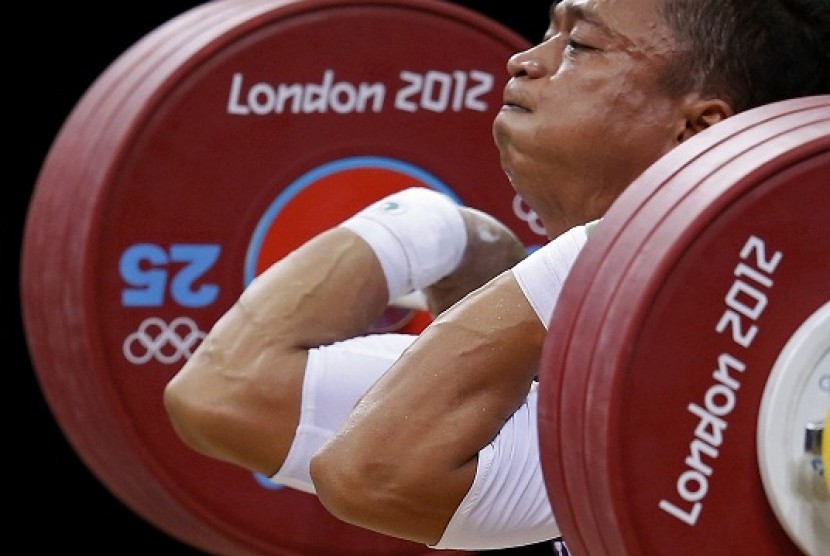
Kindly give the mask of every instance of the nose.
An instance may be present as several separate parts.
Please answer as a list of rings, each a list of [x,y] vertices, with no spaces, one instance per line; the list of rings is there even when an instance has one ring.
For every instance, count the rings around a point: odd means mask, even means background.
[[[552,41],[548,41],[517,53],[510,57],[507,64],[507,69],[511,77],[515,78],[520,77],[527,77],[533,79],[537,79],[545,76],[553,69],[556,61],[553,53],[548,53],[547,57],[542,54]]]

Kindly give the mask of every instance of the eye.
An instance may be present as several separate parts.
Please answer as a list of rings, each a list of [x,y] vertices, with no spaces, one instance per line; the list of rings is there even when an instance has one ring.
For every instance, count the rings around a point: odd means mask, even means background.
[[[590,51],[595,50],[594,48],[579,42],[573,39],[574,38],[569,38],[567,42],[567,48],[573,51]]]

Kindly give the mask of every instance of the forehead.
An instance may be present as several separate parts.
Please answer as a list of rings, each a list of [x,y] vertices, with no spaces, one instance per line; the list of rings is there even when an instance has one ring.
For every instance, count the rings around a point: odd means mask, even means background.
[[[674,48],[674,39],[661,14],[660,8],[666,0],[562,0],[553,3],[551,7],[551,17],[552,25],[562,30],[567,30],[577,25],[597,30],[609,39],[608,46],[612,49],[626,51],[631,55],[642,54],[663,58],[669,55]]]
[[[650,35],[666,27],[660,15],[660,8],[664,0],[558,0],[551,5],[551,19],[559,24],[566,23],[572,24],[578,21],[590,23],[604,28],[613,34],[617,34],[632,37]]]

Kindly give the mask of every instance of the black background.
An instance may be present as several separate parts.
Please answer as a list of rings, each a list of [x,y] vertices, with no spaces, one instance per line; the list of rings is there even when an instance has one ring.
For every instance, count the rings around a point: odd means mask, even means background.
[[[22,234],[27,207],[40,167],[58,130],[84,92],[115,58],[155,27],[202,2],[159,0],[140,2],[97,2],[19,3],[6,23],[7,42],[5,86],[6,92],[7,150],[12,164],[6,184],[14,202],[13,218],[5,221],[8,251],[15,274],[14,286],[8,286],[6,314],[12,317],[10,353],[6,377],[13,377],[2,390],[6,411],[3,457],[5,473],[6,544],[32,553],[38,549],[52,554],[74,549],[88,554],[158,551],[168,554],[201,554],[154,528],[112,496],[83,465],[64,438],[41,393],[28,356],[19,305],[19,265]],[[534,42],[546,31],[549,0],[512,1],[493,0],[477,1],[456,1],[501,22]],[[502,551],[498,554],[552,554],[549,546],[539,546]]]

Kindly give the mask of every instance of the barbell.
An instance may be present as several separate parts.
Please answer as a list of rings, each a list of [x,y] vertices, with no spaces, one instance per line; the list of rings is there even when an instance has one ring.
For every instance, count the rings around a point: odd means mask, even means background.
[[[161,407],[161,390],[210,327],[256,274],[308,238],[379,197],[414,184],[434,188],[502,219],[531,250],[545,241],[541,224],[504,179],[489,130],[500,103],[507,56],[529,45],[522,37],[475,12],[440,1],[218,0],[184,13],[143,38],[114,62],[84,95],[62,127],[41,169],[28,212],[21,261],[21,299],[27,340],[41,390],[66,437],[95,476],[132,511],[175,538],[207,552],[226,554],[425,554],[426,548],[351,527],[330,517],[312,496],[267,484],[262,478],[200,456],[178,442]],[[755,555],[803,551],[811,556],[828,543],[828,494],[822,479],[828,448],[819,439],[828,406],[828,301],[830,297],[828,159],[829,99],[820,97],[776,104],[733,117],[662,158],[626,191],[599,226],[569,278],[540,363],[542,464],[551,501],[573,554],[681,554],[684,550],[731,554],[751,548]],[[429,322],[425,311],[402,305],[390,307],[376,329],[417,332]],[[446,141],[464,129],[465,141]]]

